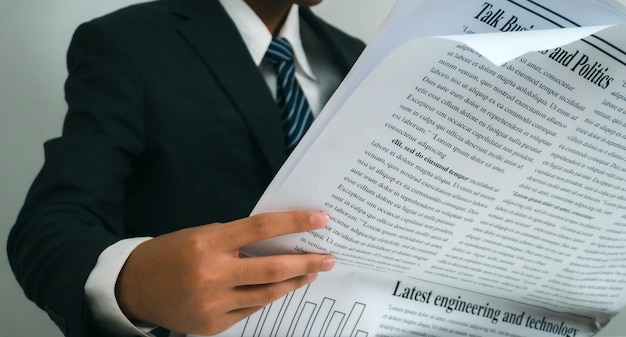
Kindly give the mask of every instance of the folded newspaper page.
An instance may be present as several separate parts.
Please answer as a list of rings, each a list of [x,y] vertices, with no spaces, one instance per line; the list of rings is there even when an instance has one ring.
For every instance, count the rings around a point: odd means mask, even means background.
[[[331,220],[325,229],[273,239],[248,247],[245,253],[252,255],[317,252],[334,254],[339,265],[308,286],[286,296],[222,334],[228,336],[593,336],[626,306],[626,66],[625,16],[613,2],[556,0],[544,1],[408,1],[399,1],[379,33],[256,206],[254,213],[300,209],[323,209]]]

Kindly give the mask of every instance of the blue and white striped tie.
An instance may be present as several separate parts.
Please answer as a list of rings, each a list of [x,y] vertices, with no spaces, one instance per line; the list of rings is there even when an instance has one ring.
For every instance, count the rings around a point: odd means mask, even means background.
[[[314,118],[312,112],[304,94],[295,77],[295,70],[292,46],[285,38],[274,38],[271,43],[266,54],[267,60],[276,67],[277,75],[277,103],[282,115],[283,125],[286,132],[286,137],[287,149],[290,154],[312,123]]]

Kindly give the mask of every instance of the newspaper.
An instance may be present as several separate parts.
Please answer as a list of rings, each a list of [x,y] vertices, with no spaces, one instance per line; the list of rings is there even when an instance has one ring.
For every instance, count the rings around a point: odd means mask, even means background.
[[[339,264],[332,272],[321,274],[315,282],[280,299],[222,334],[230,336],[592,336],[626,305],[626,61],[625,15],[616,3],[605,1],[472,1],[399,1],[380,31],[259,202],[253,213],[299,209],[321,209],[329,213],[330,223],[325,229],[273,239],[246,248],[249,255],[319,252],[334,254]]]

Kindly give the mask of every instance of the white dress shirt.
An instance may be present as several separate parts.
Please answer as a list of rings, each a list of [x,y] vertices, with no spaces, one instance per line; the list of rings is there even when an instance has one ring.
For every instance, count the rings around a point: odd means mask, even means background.
[[[131,321],[122,313],[115,296],[115,287],[118,276],[123,266],[133,250],[141,243],[151,239],[151,237],[141,237],[122,240],[110,246],[102,252],[85,285],[86,298],[90,309],[97,322],[119,336],[127,336],[136,335],[148,337],[154,336],[149,332],[156,327]],[[316,53],[315,48],[308,53],[319,69],[318,77],[314,73],[304,50],[302,39],[306,39],[306,32],[302,29],[302,38],[297,5],[293,5],[278,35],[285,38],[293,45],[296,70],[296,77],[306,96],[314,115],[317,116],[330,95],[341,79],[341,75],[329,70],[332,61],[324,54]],[[261,71],[272,93],[276,96],[276,75],[273,66],[263,58],[273,37],[265,25],[249,6],[242,0],[219,0],[234,22],[248,49],[252,58]]]
[[[272,40],[273,36],[251,8],[242,0],[231,1],[221,0],[223,6],[235,24],[244,41],[253,60],[260,69],[275,98],[277,91],[275,68],[263,58]],[[320,85],[312,70],[303,47],[300,31],[300,22],[298,12],[298,6],[293,5],[278,35],[287,39],[293,46],[296,71],[296,78],[306,96],[314,116],[318,115],[327,98],[321,97]]]

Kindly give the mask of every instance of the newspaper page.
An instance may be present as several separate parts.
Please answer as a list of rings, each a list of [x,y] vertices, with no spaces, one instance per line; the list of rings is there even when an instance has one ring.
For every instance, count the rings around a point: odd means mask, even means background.
[[[592,336],[626,305],[626,107],[626,42],[623,25],[570,29],[560,38],[545,44],[556,33],[522,28],[504,39],[496,34],[416,39],[402,44],[386,55],[350,92],[336,110],[322,113],[327,117],[308,134],[309,142],[299,147],[257,206],[255,212],[295,209],[323,209],[330,215],[330,224],[321,230],[269,240],[249,248],[249,255],[316,252],[333,253],[339,265],[309,286],[292,293],[221,334],[231,336]],[[523,28],[522,14],[508,12],[489,2],[462,2],[476,4],[473,19],[487,25],[505,24],[514,16]],[[523,45],[535,45],[537,51],[517,55],[503,64],[493,63]],[[547,18],[525,13],[536,21]]]

